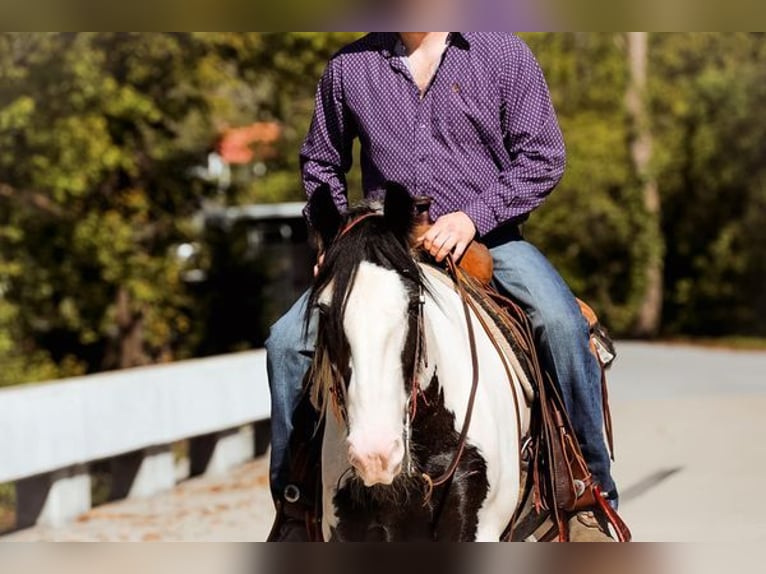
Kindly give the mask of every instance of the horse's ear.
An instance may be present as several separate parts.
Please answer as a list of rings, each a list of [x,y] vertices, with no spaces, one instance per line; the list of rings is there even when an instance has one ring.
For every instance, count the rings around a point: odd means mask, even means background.
[[[406,238],[409,234],[414,222],[414,202],[411,196],[403,185],[393,182],[386,183],[386,194],[384,204],[384,218],[389,228],[399,237]]]
[[[328,184],[324,184],[313,192],[309,200],[307,212],[312,226],[319,233],[322,243],[321,249],[326,249],[338,234],[342,221],[342,217],[332,197],[332,191]]]

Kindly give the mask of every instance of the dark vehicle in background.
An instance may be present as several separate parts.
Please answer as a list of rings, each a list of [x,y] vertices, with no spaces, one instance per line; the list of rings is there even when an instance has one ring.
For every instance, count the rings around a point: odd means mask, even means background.
[[[307,226],[302,215],[303,202],[206,209],[199,215],[200,243],[179,246],[179,256],[188,261],[184,277],[196,303],[193,315],[202,327],[196,355],[205,356],[261,347],[268,336],[270,325],[283,314],[310,285],[315,254],[309,243]]]

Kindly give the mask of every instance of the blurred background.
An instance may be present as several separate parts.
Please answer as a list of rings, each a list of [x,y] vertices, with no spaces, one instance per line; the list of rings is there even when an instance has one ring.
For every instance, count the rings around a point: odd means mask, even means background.
[[[329,56],[357,33],[159,33],[31,34],[0,35],[0,386],[260,346],[270,324],[307,282],[307,256],[295,259],[282,250],[306,242],[298,211],[248,214],[248,207],[303,199],[296,152],[310,120],[316,83]],[[726,337],[766,336],[766,71],[766,42],[762,33],[648,33],[645,62],[636,62],[623,33],[524,34],[546,73],[568,145],[569,163],[565,179],[526,227],[526,233],[558,266],[576,293],[593,303],[613,332],[621,336]],[[630,94],[640,74],[647,75],[647,90]],[[277,277],[288,285],[269,289]]]
[[[359,33],[0,33],[0,387],[249,350],[262,346],[269,326],[308,285],[313,255],[301,214],[302,193],[297,150],[310,122],[315,86],[329,56]],[[538,58],[549,83],[568,147],[568,170],[559,187],[529,221],[524,233],[552,260],[579,296],[592,303],[612,333],[622,338],[696,342],[736,348],[766,349],[766,54],[766,35],[759,33],[522,33]],[[0,513],[12,514],[13,488],[0,485]],[[350,178],[353,197],[359,197],[357,166]]]

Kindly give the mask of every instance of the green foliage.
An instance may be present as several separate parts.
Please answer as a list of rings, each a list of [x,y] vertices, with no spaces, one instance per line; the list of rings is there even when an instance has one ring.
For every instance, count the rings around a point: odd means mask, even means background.
[[[766,334],[766,234],[763,223],[766,219],[766,111],[762,104],[766,91],[766,35],[748,33],[652,34],[649,57],[651,116],[655,139],[653,168],[662,198],[662,241],[653,235],[627,151],[629,128],[623,107],[627,76],[624,39],[621,34],[527,34],[526,38],[546,71],[568,145],[569,166],[563,182],[528,224],[528,234],[552,258],[577,293],[592,302],[616,333],[629,333],[641,301],[645,278],[642,270],[653,253],[665,254],[665,296],[664,333],[689,335]]]
[[[0,385],[139,364],[190,354],[196,335],[188,310],[192,303],[181,281],[173,246],[192,238],[186,221],[207,199],[230,202],[300,199],[296,147],[310,119],[315,84],[328,57],[354,34],[150,33],[6,34],[0,35],[0,353]],[[266,175],[255,188],[234,186],[225,197],[190,174],[193,167],[202,164],[221,130],[259,120],[279,120],[284,129],[283,152],[269,164]]]
[[[737,33],[730,34],[655,35],[651,56],[654,67],[654,116],[661,143],[658,165],[659,181],[665,205],[663,227],[668,246],[667,258],[666,329],[674,333],[717,335],[737,333],[763,336],[766,331],[766,235],[764,224],[766,219],[766,111],[763,106],[766,96],[766,70],[763,65],[766,46],[764,34]]]
[[[3,384],[51,375],[50,358],[60,366],[62,373],[140,364],[158,359],[176,337],[183,337],[189,324],[178,310],[183,302],[177,264],[168,249],[184,237],[178,222],[195,211],[209,191],[189,174],[189,168],[202,159],[214,135],[213,126],[195,119],[207,117],[208,95],[220,79],[216,74],[198,74],[214,50],[188,35],[160,34],[4,34],[0,39],[3,54],[0,87],[0,183],[5,194],[0,207],[8,241],[3,241],[0,260],[7,271],[3,280],[4,319],[13,342],[1,351]],[[124,345],[129,336],[140,342],[129,352]],[[27,363],[36,368],[8,370],[8,366]],[[125,306],[117,310],[118,292]]]

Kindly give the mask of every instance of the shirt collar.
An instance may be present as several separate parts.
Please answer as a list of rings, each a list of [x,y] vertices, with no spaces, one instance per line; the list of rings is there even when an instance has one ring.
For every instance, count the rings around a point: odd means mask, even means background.
[[[450,32],[447,40],[450,45],[454,45],[461,48],[465,49],[469,49],[471,44],[470,33],[462,32]]]
[[[401,49],[403,46],[397,32],[387,32],[385,33],[380,33],[378,39],[378,48],[383,55],[388,58],[392,57],[401,56]],[[447,39],[448,45],[466,49],[470,48],[470,39],[468,33],[460,32],[449,32]]]

